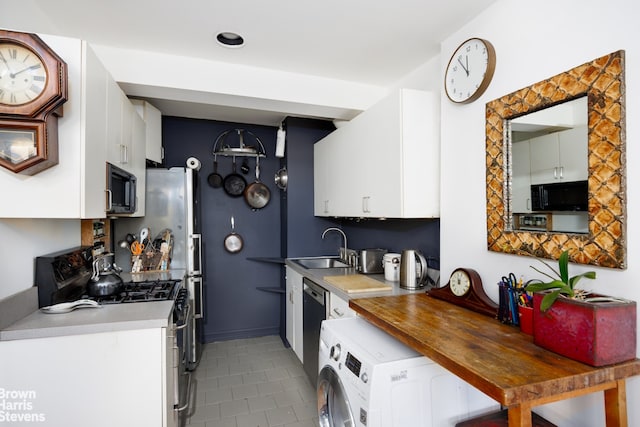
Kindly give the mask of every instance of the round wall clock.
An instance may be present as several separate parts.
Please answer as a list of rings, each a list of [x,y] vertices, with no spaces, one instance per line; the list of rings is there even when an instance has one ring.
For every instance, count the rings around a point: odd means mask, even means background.
[[[478,38],[471,38],[462,43],[452,55],[446,68],[444,85],[446,94],[451,101],[462,104],[471,102],[479,98],[487,88],[493,76],[496,63],[495,51],[491,43],[485,40]]]
[[[65,62],[35,34],[0,30],[0,165],[12,172],[33,175],[58,163],[57,134],[57,111],[67,99],[67,70]]]
[[[493,317],[497,317],[498,307],[485,293],[480,276],[475,270],[468,268],[458,268],[453,271],[450,277],[448,284],[443,287],[430,289],[427,293],[432,297],[446,301],[473,311]]]

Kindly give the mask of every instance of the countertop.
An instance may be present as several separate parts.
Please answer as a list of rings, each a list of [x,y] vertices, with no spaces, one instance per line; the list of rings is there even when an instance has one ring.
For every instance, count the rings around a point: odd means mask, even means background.
[[[531,336],[521,333],[518,328],[502,324],[497,320],[431,297],[424,293],[420,294],[360,299],[352,299],[348,305],[361,316],[415,350],[428,357],[502,404],[508,406],[552,401],[554,396],[572,397],[583,391],[590,392],[604,389],[629,376],[640,375],[640,359],[603,367],[592,367],[556,354],[535,345]]]
[[[13,319],[4,329],[0,330],[0,341],[86,334],[125,330],[156,328],[168,326],[169,318],[173,310],[173,301],[162,301],[104,305],[99,308],[87,308],[77,309],[68,313],[54,314],[46,314],[38,310],[37,291],[33,292],[34,287],[20,294],[25,294],[19,300],[27,309],[15,312],[27,314],[17,319]],[[185,270],[178,269],[165,271],[137,273],[120,273],[124,281],[183,279],[185,274]],[[17,303],[18,298],[10,298],[1,302],[8,305]]]
[[[173,301],[156,301],[154,302],[146,302],[104,305],[99,308],[84,308],[61,314],[46,314],[38,310],[12,324],[0,332],[0,341],[86,334],[126,330],[157,328],[166,327],[173,310]]]
[[[423,288],[416,290],[410,290],[404,289],[399,286],[399,282],[394,282],[385,280],[384,274],[367,274],[363,276],[379,281],[384,284],[393,287],[388,291],[383,291],[348,293],[341,289],[324,280],[324,276],[332,276],[361,274],[354,268],[334,268],[312,269],[305,268],[296,263],[291,259],[285,259],[285,265],[291,268],[298,273],[310,279],[332,293],[337,295],[344,300],[349,300],[355,298],[368,298],[380,296],[387,296],[402,295],[420,293],[425,293],[427,288]]]

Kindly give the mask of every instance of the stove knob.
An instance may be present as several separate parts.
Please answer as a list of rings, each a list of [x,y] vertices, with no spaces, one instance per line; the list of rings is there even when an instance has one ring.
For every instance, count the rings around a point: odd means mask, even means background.
[[[338,361],[340,357],[341,352],[341,348],[340,344],[335,344],[337,345],[332,346],[330,352],[330,358],[335,359],[333,360]]]

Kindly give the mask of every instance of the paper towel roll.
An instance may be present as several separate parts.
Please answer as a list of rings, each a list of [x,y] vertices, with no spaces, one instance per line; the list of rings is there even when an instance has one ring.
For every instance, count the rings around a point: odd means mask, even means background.
[[[188,168],[198,170],[200,170],[201,166],[201,162],[196,158],[195,157],[191,157],[187,159],[186,163]]]
[[[281,125],[277,132],[276,147],[275,157],[281,158],[284,157],[285,146],[286,136],[286,132]]]

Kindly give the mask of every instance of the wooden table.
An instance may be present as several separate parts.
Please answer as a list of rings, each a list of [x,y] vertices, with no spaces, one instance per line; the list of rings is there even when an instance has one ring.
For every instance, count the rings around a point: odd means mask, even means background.
[[[363,317],[399,340],[442,366],[508,408],[509,426],[531,427],[531,410],[535,406],[604,390],[606,426],[628,426],[627,416],[625,378],[640,374],[640,359],[609,366],[596,368],[566,358],[536,346],[531,336],[521,333],[517,327],[504,325],[494,319],[431,297],[424,293],[407,295],[356,299],[350,300],[349,306]]]

